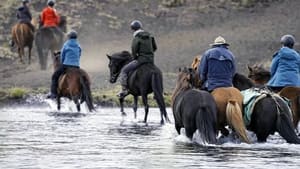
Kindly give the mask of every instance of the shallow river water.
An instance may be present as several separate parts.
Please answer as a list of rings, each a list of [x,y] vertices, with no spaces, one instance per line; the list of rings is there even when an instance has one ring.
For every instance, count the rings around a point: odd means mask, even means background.
[[[138,121],[143,119],[144,114],[141,107],[138,112],[138,120],[133,119],[133,115],[131,107],[126,109],[128,117],[121,117],[118,108],[104,108],[98,107],[96,111],[92,113],[72,113],[67,109],[57,112],[53,106],[34,106],[26,105],[0,108],[0,169],[7,169],[14,168],[18,169],[45,168],[49,169],[66,168],[109,168],[114,169],[118,168],[137,169],[158,169],[163,168],[170,169],[217,168],[300,168],[300,146],[286,143],[280,136],[276,134],[268,139],[268,142],[263,144],[255,143],[250,145],[242,143],[238,143],[230,141],[220,145],[201,145],[188,141],[186,137],[177,135],[173,124],[160,125],[160,116],[158,108],[150,108],[147,125]],[[173,122],[172,109],[167,109],[169,115]]]

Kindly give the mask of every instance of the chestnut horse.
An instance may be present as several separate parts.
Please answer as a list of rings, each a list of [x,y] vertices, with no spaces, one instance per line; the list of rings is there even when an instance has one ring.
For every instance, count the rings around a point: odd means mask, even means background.
[[[90,87],[90,83],[91,85],[90,79],[88,75],[83,69],[73,68],[68,68],[65,73],[59,79],[59,85],[57,91],[57,107],[59,111],[60,109],[61,102],[60,98],[62,97],[66,97],[72,100],[73,100],[76,105],[78,111],[79,113],[81,109],[80,107],[80,103],[86,102],[87,106],[89,110],[90,111],[94,110],[93,100],[92,97]],[[55,52],[54,55],[55,56],[54,63],[54,68],[56,71],[60,65],[60,52]]]
[[[287,86],[289,87],[285,87],[278,93],[279,95],[288,99],[291,101],[291,107],[293,114],[293,123],[295,128],[297,129],[300,118],[300,87],[292,86]],[[248,64],[248,68],[249,72],[248,77],[253,80],[255,84],[261,85],[265,85],[269,80],[271,76],[270,73],[270,71],[265,69],[262,65],[257,65],[249,66]]]
[[[224,127],[228,125],[233,128],[240,138],[243,141],[247,143],[251,143],[250,142],[247,136],[246,129],[243,119],[242,111],[243,101],[243,97],[239,90],[237,88],[231,87],[221,87],[213,90],[211,93],[214,98],[217,105],[218,111],[217,117],[218,121],[217,125],[222,134],[226,136],[229,134],[229,131]],[[197,69],[200,62],[200,58],[196,57],[193,61],[191,66],[196,71],[197,75],[198,73]],[[199,85],[200,83],[201,85],[201,79],[199,79],[200,81]]]
[[[21,63],[24,63],[23,57],[25,57],[25,47],[28,47],[28,64],[32,63],[31,62],[31,51],[33,46],[34,34],[33,30],[30,28],[28,24],[24,23],[18,23],[12,27],[12,32],[11,30],[12,36],[12,41],[14,42],[18,49],[18,53]]]
[[[188,138],[192,139],[194,133],[197,129],[203,141],[207,143],[214,144],[216,143],[217,130],[216,126],[217,120],[217,106],[212,96],[209,92],[202,90],[194,89],[193,86],[194,77],[195,72],[191,69],[184,68],[182,71],[180,68],[175,89],[172,96],[172,108],[175,121],[175,127],[178,134],[180,134],[180,129],[185,127],[186,135]]]

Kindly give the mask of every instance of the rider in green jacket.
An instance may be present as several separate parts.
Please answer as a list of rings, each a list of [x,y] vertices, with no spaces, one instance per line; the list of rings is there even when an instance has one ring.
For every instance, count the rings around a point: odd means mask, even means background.
[[[120,82],[122,86],[122,91],[117,95],[120,97],[124,97],[129,94],[128,93],[127,81],[128,77],[128,73],[135,70],[136,68],[145,63],[150,63],[154,64],[154,52],[155,52],[157,48],[156,43],[154,38],[150,33],[143,30],[141,22],[137,20],[134,20],[131,24],[131,29],[134,31],[133,36],[134,37],[132,43],[132,55],[134,60],[129,63],[122,68],[120,75]]]

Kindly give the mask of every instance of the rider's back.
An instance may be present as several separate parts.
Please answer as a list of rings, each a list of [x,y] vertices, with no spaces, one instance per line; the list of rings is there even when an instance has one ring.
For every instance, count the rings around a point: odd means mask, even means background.
[[[55,9],[52,8],[48,6],[49,7],[44,8],[44,10],[42,12],[41,16],[41,20],[43,24],[44,27],[56,27],[59,23],[59,17],[56,12]]]

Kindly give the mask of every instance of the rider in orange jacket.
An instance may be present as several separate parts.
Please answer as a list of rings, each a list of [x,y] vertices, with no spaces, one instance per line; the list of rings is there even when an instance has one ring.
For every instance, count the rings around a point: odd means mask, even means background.
[[[55,0],[48,0],[47,5],[49,5],[45,8],[43,10],[40,17],[41,21],[41,25],[44,27],[54,27],[58,26],[60,20],[59,16],[54,8],[55,2]]]

